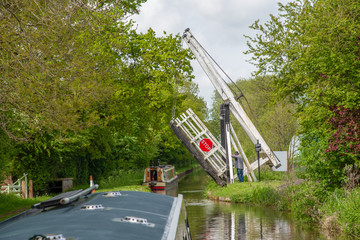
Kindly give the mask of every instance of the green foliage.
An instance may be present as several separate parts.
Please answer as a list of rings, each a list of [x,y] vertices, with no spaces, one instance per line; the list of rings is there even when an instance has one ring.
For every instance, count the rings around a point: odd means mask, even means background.
[[[251,195],[251,199],[250,201],[259,205],[266,206],[272,206],[278,203],[279,196],[279,192],[273,187],[269,186],[259,187],[258,185],[253,191]]]
[[[333,107],[340,107],[351,113],[356,113],[360,102],[359,59],[359,39],[360,33],[359,24],[360,2],[348,0],[318,0],[314,1],[302,0],[296,0],[285,5],[279,4],[279,16],[271,15],[268,22],[261,24],[257,21],[250,27],[260,32],[254,37],[248,37],[249,54],[253,54],[252,62],[258,67],[257,76],[272,74],[275,80],[276,98],[291,98],[298,106],[297,110],[300,127],[300,133],[304,136],[302,160],[310,171],[306,175],[310,178],[323,180],[334,187],[339,186],[343,180],[345,163],[352,164],[356,161],[354,148],[340,148],[335,158],[333,154],[323,154],[318,152],[327,150],[331,134],[337,131],[339,127],[328,123],[334,116]],[[353,138],[345,140],[344,146],[357,143]]]
[[[26,172],[34,182],[35,192],[40,193],[48,191],[48,182],[59,177],[73,177],[75,184],[87,184],[90,174],[99,181],[107,179],[114,171],[142,169],[152,161],[160,157],[162,162],[172,163],[181,166],[191,163],[193,158],[176,138],[167,124],[173,116],[173,107],[176,101],[176,115],[193,105],[196,112],[204,119],[206,112],[206,103],[197,96],[198,88],[191,80],[190,51],[182,48],[180,35],[169,35],[157,36],[151,28],[145,33],[137,33],[134,29],[134,22],[128,18],[137,12],[143,0],[119,1],[114,0],[102,1],[92,1],[92,4],[78,4],[72,1],[59,1],[51,0],[44,3],[33,0],[27,1],[3,1],[0,7],[0,41],[2,45],[0,52],[0,94],[2,101],[2,107],[0,113],[0,145],[2,150],[0,155],[1,171],[12,174],[15,179]]]
[[[30,199],[23,199],[18,196],[11,194],[0,194],[0,221],[2,221],[10,217],[18,214],[23,211],[28,210],[31,206],[35,204],[49,199],[49,197],[47,196]]]
[[[8,175],[9,171],[11,168],[11,159],[12,159],[16,156],[17,152],[15,142],[8,138],[4,131],[0,130],[0,178],[0,182]]]
[[[117,187],[135,185],[141,185],[143,181],[144,177],[144,170],[140,169],[142,170],[130,170],[124,171],[126,170],[113,171],[110,176],[107,177],[107,178],[100,181],[99,186],[103,189],[109,189]]]
[[[221,197],[225,198],[228,197],[232,202],[241,203],[249,203],[261,205],[265,205],[270,206],[275,205],[279,198],[279,194],[275,188],[281,185],[281,181],[263,181],[254,183],[248,182],[242,182],[244,183],[236,182],[225,187],[219,187],[214,183],[210,183],[207,185],[206,192],[210,193],[213,198]]]
[[[295,109],[295,105],[290,103],[289,99],[280,100],[275,103],[273,99],[276,92],[273,83],[274,79],[270,75],[265,77],[258,77],[246,80],[238,80],[236,84],[244,95],[245,97],[239,99],[243,108],[260,133],[272,150],[277,151],[285,151],[287,150],[292,137],[296,134],[297,128],[297,123],[296,118],[294,115]],[[234,116],[231,115],[232,124],[237,134],[239,139],[241,139],[241,144],[245,152],[249,159],[256,159],[256,155],[253,144],[243,129],[238,123]],[[211,132],[214,132],[215,136],[220,136],[219,113],[220,106],[223,102],[221,99],[219,94],[216,94],[214,98],[210,124]],[[240,91],[236,93],[240,96]]]
[[[262,166],[260,170],[260,174],[261,180],[269,181],[272,180],[279,180],[277,181],[283,180],[287,177],[287,173],[285,172],[281,172],[273,171],[270,167],[266,166]],[[254,172],[256,176],[258,176],[258,172],[256,169]]]
[[[218,187],[214,181],[209,182],[206,188],[206,194],[212,198],[217,199],[228,199],[232,202],[241,203],[246,203],[264,206],[270,206],[283,211],[289,211],[299,223],[305,223],[320,224],[320,227],[324,228],[336,234],[341,232],[346,233],[348,237],[351,236],[357,238],[360,236],[360,215],[358,210],[360,202],[360,188],[355,188],[350,190],[338,189],[332,190],[327,188],[323,183],[311,181],[304,181],[303,183],[294,185],[293,182],[287,182],[287,186],[283,185],[285,181],[276,181],[265,181],[252,183],[246,182],[242,183],[236,182],[226,187]]]
[[[301,222],[318,222],[321,216],[319,210],[326,198],[328,193],[325,188],[323,184],[309,181],[305,181],[299,185],[291,185],[286,188],[280,194],[281,198],[280,203],[280,209],[286,210],[290,210],[293,215]]]
[[[323,213],[322,222],[322,226],[327,229],[331,231],[338,231],[339,229],[348,234],[355,237],[360,237],[360,213],[358,210],[360,206],[360,189],[356,188],[348,191],[341,189],[337,189],[329,196],[327,200],[324,204],[320,209],[321,213]]]

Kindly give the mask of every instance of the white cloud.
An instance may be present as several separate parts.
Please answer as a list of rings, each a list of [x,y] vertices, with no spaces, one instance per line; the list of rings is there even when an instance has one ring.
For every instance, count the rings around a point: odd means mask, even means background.
[[[248,28],[255,20],[259,19],[263,22],[269,19],[269,14],[277,14],[278,5],[276,0],[169,0],[148,0],[141,8],[141,14],[132,18],[137,22],[139,31],[145,31],[150,27],[159,34],[165,32],[176,34],[182,34],[185,29],[189,27],[194,35],[202,45],[213,57],[233,80],[240,78],[249,78],[256,67],[247,62],[251,57],[242,53],[247,50],[246,41],[244,34],[249,35],[256,34]],[[199,86],[200,91],[200,95],[204,97],[210,107],[211,100],[214,89],[209,80],[195,60],[193,64],[195,79]],[[281,2],[287,2],[290,0],[282,0]]]

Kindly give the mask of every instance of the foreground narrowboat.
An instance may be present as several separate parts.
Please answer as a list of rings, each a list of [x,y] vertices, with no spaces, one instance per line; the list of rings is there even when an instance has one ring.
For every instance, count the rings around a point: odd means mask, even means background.
[[[78,190],[61,194],[47,201],[34,205],[32,209],[0,223],[0,239],[12,240],[13,239],[58,239],[63,240],[98,239],[135,239],[139,240],[144,239],[191,239],[186,213],[185,206],[182,195],[174,197],[152,193],[131,191],[111,192],[102,192],[90,193],[95,189],[91,187],[85,190]]]
[[[178,177],[175,173],[175,169],[174,166],[170,165],[158,165],[160,166],[155,166],[146,168],[144,172],[144,178],[143,185],[148,186],[154,191],[165,190],[167,190],[176,186],[177,186],[178,181]]]

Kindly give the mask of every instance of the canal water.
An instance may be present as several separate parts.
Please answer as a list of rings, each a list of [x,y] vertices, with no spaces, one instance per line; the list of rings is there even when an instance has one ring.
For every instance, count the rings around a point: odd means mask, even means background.
[[[193,240],[220,240],[245,239],[249,240],[262,239],[282,239],[286,240],[293,239],[335,239],[327,237],[314,229],[301,227],[293,221],[288,213],[273,210],[269,208],[239,204],[233,204],[208,200],[204,195],[205,187],[210,178],[202,169],[198,169],[182,178],[179,182],[178,193],[183,194],[186,206],[191,233]]]

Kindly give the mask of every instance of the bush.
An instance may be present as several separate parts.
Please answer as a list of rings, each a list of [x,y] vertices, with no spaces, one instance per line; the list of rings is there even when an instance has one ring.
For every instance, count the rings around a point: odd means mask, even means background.
[[[260,179],[261,181],[266,180],[282,180],[287,176],[286,172],[282,172],[274,171],[269,167],[267,166],[263,166],[265,167],[261,167],[260,172]],[[258,170],[253,171],[258,179]]]
[[[277,204],[279,197],[276,187],[282,184],[280,181],[273,181],[269,182],[265,181],[257,182],[251,183],[253,182],[247,182],[239,183],[241,182],[236,182],[225,187],[220,187],[216,185],[217,184],[212,181],[208,184],[205,192],[211,192],[212,197],[229,197],[232,202],[241,203],[249,203],[262,205],[266,205],[268,206]]]
[[[281,199],[279,207],[283,210],[290,210],[293,215],[297,219],[301,222],[314,222],[319,221],[320,217],[319,209],[326,198],[328,194],[324,187],[321,183],[310,181],[305,181],[299,185],[291,185],[286,188],[283,191],[281,195]]]
[[[118,170],[120,171],[115,171],[107,178],[105,180],[101,180],[99,185],[102,189],[107,188],[113,188],[121,186],[138,185],[142,184],[144,176],[144,170]]]
[[[259,186],[255,187],[251,194],[250,201],[257,204],[265,206],[272,206],[277,204],[280,198],[279,193],[275,188],[267,185],[263,186]]]
[[[328,198],[320,210],[323,213],[322,226],[329,231],[334,232],[340,229],[344,232],[348,234],[356,237],[360,237],[360,188],[350,190],[336,189]]]

